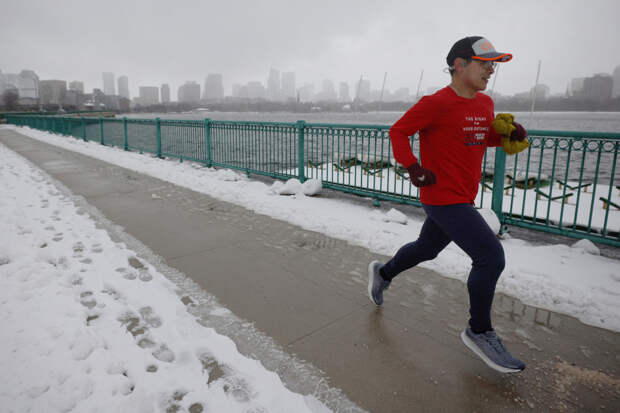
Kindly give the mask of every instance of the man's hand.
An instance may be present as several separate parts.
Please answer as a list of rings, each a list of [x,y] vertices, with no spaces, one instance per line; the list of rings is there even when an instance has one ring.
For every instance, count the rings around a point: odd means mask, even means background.
[[[436,177],[434,173],[428,169],[421,167],[419,163],[417,162],[407,168],[409,175],[411,181],[414,186],[418,187],[422,187],[437,183],[436,182]]]
[[[516,129],[512,131],[509,137],[510,141],[517,141],[522,142],[527,136],[527,132],[521,124],[513,121],[513,125]]]

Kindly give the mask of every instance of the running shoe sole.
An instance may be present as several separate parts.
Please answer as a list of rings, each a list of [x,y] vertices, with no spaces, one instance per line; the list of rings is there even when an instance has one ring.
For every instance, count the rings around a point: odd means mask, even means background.
[[[373,267],[378,261],[373,261],[369,264],[368,269],[368,295],[370,299],[375,305],[379,306],[381,305],[376,303],[372,296],[372,290],[374,278],[374,274]]]
[[[517,373],[523,370],[504,367],[497,364],[487,357],[466,334],[464,331],[461,334],[461,338],[464,344],[484,361],[488,366],[497,371],[503,373]]]

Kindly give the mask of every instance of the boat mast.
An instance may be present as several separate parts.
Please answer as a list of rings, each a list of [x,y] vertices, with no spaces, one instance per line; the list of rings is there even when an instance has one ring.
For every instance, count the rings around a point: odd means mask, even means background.
[[[381,111],[382,105],[382,101],[384,93],[386,81],[387,76],[387,72],[385,72],[384,75],[383,83],[382,87],[381,92],[379,103],[379,111]]]
[[[424,70],[422,69],[419,80],[416,93],[416,101],[419,97],[420,89],[424,72]]]
[[[497,67],[497,71],[496,69],[495,74],[491,91],[490,95],[492,99],[493,98],[495,85],[496,83],[497,78],[499,73],[499,68],[500,70],[501,65],[498,64]]]
[[[533,118],[533,114],[535,106],[536,97],[537,93],[537,89],[539,78],[541,66],[541,60],[539,60],[537,73],[535,85],[533,91],[532,103],[531,108],[531,113],[530,117]]]

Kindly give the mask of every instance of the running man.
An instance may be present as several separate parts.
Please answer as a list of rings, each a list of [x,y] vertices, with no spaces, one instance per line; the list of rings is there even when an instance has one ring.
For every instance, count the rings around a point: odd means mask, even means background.
[[[525,129],[508,114],[500,114],[494,121],[494,105],[492,99],[483,93],[498,62],[509,62],[512,58],[511,54],[497,52],[488,40],[477,35],[458,40],[448,53],[447,62],[452,83],[432,95],[425,96],[411,108],[390,129],[394,158],[408,170],[412,184],[420,188],[420,201],[427,216],[417,240],[405,245],[386,264],[376,261],[370,262],[368,292],[371,299],[377,306],[383,304],[383,293],[398,274],[425,261],[434,259],[452,240],[472,258],[472,268],[467,281],[470,303],[469,325],[461,335],[463,342],[492,368],[504,373],[523,371],[525,364],[511,355],[493,329],[491,321],[491,308],[497,281],[505,266],[504,251],[497,237],[473,206],[481,176],[481,164],[486,147],[504,146],[506,153],[514,153],[528,146]],[[419,131],[420,153],[419,161],[412,153],[409,137]]]

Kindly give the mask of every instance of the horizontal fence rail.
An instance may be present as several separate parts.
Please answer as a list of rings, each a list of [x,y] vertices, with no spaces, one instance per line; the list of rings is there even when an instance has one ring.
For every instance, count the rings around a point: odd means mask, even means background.
[[[382,200],[419,205],[419,190],[410,184],[407,171],[393,159],[388,125],[323,124],[300,121],[295,123],[198,120],[104,118],[17,115],[6,115],[8,123],[70,136],[79,139],[130,150],[150,153],[159,157],[170,157],[282,179],[318,179],[328,188]],[[620,134],[607,133],[529,130],[530,148],[518,154],[508,157],[501,149],[489,148],[484,155],[480,187],[475,203],[476,207],[493,209],[503,224],[523,227],[620,246],[620,183],[617,170]],[[418,137],[411,138],[412,149],[417,153],[419,149]]]

